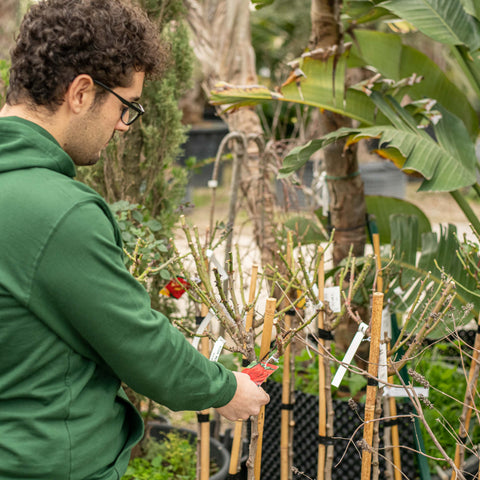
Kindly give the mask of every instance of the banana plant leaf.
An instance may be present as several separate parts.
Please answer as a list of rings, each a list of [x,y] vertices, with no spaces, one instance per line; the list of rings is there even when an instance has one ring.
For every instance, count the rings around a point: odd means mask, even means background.
[[[432,231],[430,222],[426,216],[420,208],[408,201],[391,197],[366,195],[365,197],[368,216],[375,222],[375,227],[379,234],[379,237],[382,244],[389,244],[391,240],[390,216],[399,214],[413,216],[417,216],[416,228],[419,234],[427,233]],[[330,233],[328,232],[327,217],[324,216],[321,208],[315,211],[317,219],[313,219],[298,215],[292,217],[284,222],[285,227],[292,231],[295,237],[295,243],[300,243],[304,245],[311,244],[318,244],[328,240]],[[371,241],[369,233],[367,228],[367,238]]]
[[[345,7],[343,11],[343,15],[350,24],[354,23],[357,25],[373,22],[380,18],[384,19],[388,15],[395,16],[390,12],[382,7],[376,7],[377,1],[373,2],[369,0],[348,0],[344,2]]]
[[[476,18],[468,14],[460,1],[446,0],[388,0],[380,4],[382,7],[390,11],[399,17],[408,21],[424,33],[436,41],[449,45],[466,45],[473,52],[480,48],[480,24]]]
[[[237,86],[221,82],[215,86],[211,92],[210,102],[215,105],[227,105],[229,110],[266,102],[277,101],[298,103],[320,108],[344,115],[357,120],[363,124],[371,125],[375,123],[388,123],[385,119],[377,115],[375,105],[367,95],[359,89],[345,87],[345,72],[347,61],[347,53],[340,55],[332,55],[325,61],[308,57],[301,60],[297,71],[297,75],[286,81],[279,91],[271,91],[267,87],[260,85]]]
[[[384,257],[381,264],[389,264],[388,276],[389,280],[388,287],[385,294],[392,310],[402,315],[406,315],[413,305],[421,287],[421,281],[429,277],[428,282],[430,288],[423,299],[423,304],[430,298],[433,306],[439,297],[439,292],[434,299],[432,296],[446,275],[450,275],[456,285],[454,305],[456,312],[453,316],[448,316],[430,336],[432,338],[439,338],[451,332],[455,327],[459,327],[477,317],[480,309],[480,294],[475,292],[476,280],[468,274],[455,254],[460,247],[455,225],[441,226],[439,234],[431,232],[421,234],[418,230],[418,222],[416,216],[392,215],[391,221],[393,259]],[[422,309],[421,304],[414,312],[413,317],[414,321],[411,328],[416,328]],[[468,315],[464,316],[463,311],[468,305],[473,308]],[[417,255],[417,246],[421,244],[420,255]]]
[[[458,46],[454,48],[453,47],[452,52],[456,59],[458,64],[463,71],[471,86],[476,95],[480,98],[480,54],[477,53],[477,57],[476,60],[473,58],[467,48],[463,46]]]
[[[421,209],[412,203],[405,200],[391,197],[379,196],[373,196],[367,195],[365,197],[367,214],[374,219],[378,232],[381,244],[390,244],[392,239],[390,223],[390,218],[394,215],[414,216],[417,218],[416,227],[419,234],[427,233],[432,231],[430,221]]]
[[[382,238],[382,233],[385,228],[380,215],[378,225],[383,247],[382,264],[385,268],[384,274],[385,300],[389,305],[391,311],[405,317],[414,304],[423,280],[428,279],[428,290],[418,307],[413,311],[411,324],[406,331],[410,331],[419,327],[422,309],[428,299],[432,299],[432,307],[441,295],[436,291],[446,276],[450,274],[455,284],[455,297],[453,305],[457,312],[445,319],[429,337],[433,339],[445,336],[456,327],[460,327],[477,317],[480,311],[480,295],[476,290],[476,279],[467,272],[457,257],[456,253],[460,245],[455,225],[440,226],[440,233],[431,232],[421,214],[394,213],[389,215],[390,245]],[[315,221],[298,216],[286,221],[285,226],[293,231],[297,240],[303,244],[325,242],[327,239]],[[374,276],[372,271],[365,281],[365,288],[369,289],[373,283]],[[467,316],[463,316],[463,309],[470,305],[474,307]],[[361,294],[354,301],[361,303]],[[357,265],[362,265],[362,259],[358,258]],[[371,197],[374,205],[378,199]],[[404,212],[409,209],[403,204]],[[475,260],[480,263],[480,256]],[[326,219],[320,218],[323,224]],[[332,276],[333,271],[326,276]]]
[[[332,143],[341,138],[352,137],[354,142],[364,138],[377,138],[381,146],[397,149],[405,160],[401,168],[405,171],[412,171],[420,173],[424,178],[419,190],[426,191],[452,191],[465,187],[473,185],[476,180],[475,168],[476,163],[475,148],[462,121],[444,109],[441,109],[442,118],[434,127],[434,131],[437,141],[424,131],[416,127],[416,123],[406,110],[401,107],[392,98],[386,99],[376,92],[372,92],[372,97],[384,114],[388,116],[393,125],[361,128],[342,128],[321,138],[310,141],[306,145],[294,148],[285,158],[279,173],[280,178],[288,176],[305,164],[314,152]]]
[[[472,16],[476,17],[477,20],[480,20],[480,3],[476,0],[461,0],[466,12],[467,13]]]
[[[479,125],[478,116],[464,92],[457,87],[433,61],[424,54],[412,47],[403,44],[399,35],[370,30],[355,30],[355,39],[348,65],[357,66],[371,65],[386,78],[398,81],[416,74],[423,77],[421,81],[410,86],[407,94],[413,99],[432,98],[463,121],[473,141],[477,138],[479,131]]]

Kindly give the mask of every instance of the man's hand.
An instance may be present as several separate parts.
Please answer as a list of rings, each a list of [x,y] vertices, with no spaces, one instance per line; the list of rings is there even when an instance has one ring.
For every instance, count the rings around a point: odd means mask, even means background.
[[[253,382],[247,374],[238,372],[234,372],[237,382],[237,388],[234,396],[230,402],[226,405],[216,409],[220,414],[228,419],[233,421],[240,420],[245,420],[254,415],[258,415],[262,406],[266,404],[270,401],[269,395],[260,387]]]

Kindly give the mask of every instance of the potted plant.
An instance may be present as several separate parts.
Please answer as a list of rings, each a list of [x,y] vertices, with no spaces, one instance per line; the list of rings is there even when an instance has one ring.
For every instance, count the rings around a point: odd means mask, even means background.
[[[149,427],[149,436],[147,452],[145,456],[136,458],[131,461],[122,480],[194,480],[196,476],[196,449],[197,435],[195,431],[170,425],[165,423],[153,422]],[[210,480],[223,480],[228,476],[229,454],[225,448],[218,440],[210,438],[211,470]]]

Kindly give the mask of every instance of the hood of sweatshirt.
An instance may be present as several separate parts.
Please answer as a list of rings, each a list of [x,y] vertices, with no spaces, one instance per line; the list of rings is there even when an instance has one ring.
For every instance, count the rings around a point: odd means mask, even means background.
[[[76,175],[75,165],[70,157],[60,146],[53,136],[40,126],[27,120],[17,117],[0,117],[0,174],[11,171],[32,168],[47,168],[71,177]]]

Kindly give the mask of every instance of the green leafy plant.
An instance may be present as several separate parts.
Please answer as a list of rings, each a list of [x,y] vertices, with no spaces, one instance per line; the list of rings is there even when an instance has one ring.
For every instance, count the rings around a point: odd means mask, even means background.
[[[9,83],[9,74],[10,62],[4,59],[0,59],[0,108],[5,103],[6,97],[6,93]]]
[[[424,408],[424,414],[437,439],[445,448],[448,454],[453,458],[455,451],[455,442],[453,438],[458,428],[458,420],[461,416],[462,408],[461,400],[464,398],[467,380],[465,370],[469,368],[470,363],[468,355],[471,354],[459,340],[452,342],[441,342],[436,344],[431,348],[425,349],[421,356],[414,362],[416,371],[425,377],[430,386],[428,401],[430,408]],[[432,457],[436,456],[437,450],[429,435],[424,435],[426,454]],[[469,443],[476,444],[480,438],[480,427],[473,422],[469,435]],[[464,365],[460,362],[459,349],[463,349]],[[430,459],[430,464],[432,471],[436,463]]]
[[[159,275],[166,280],[170,280],[170,274],[167,268],[163,266],[169,252],[168,239],[162,237],[164,228],[160,222],[151,216],[147,209],[140,205],[131,204],[126,201],[119,201],[110,206],[117,218],[117,221],[121,231],[126,257],[126,264],[130,271],[137,279],[145,284],[150,275]]]
[[[194,480],[196,475],[196,445],[180,434],[176,432],[169,432],[162,441],[149,440],[146,456],[133,459],[130,463],[122,480]]]

